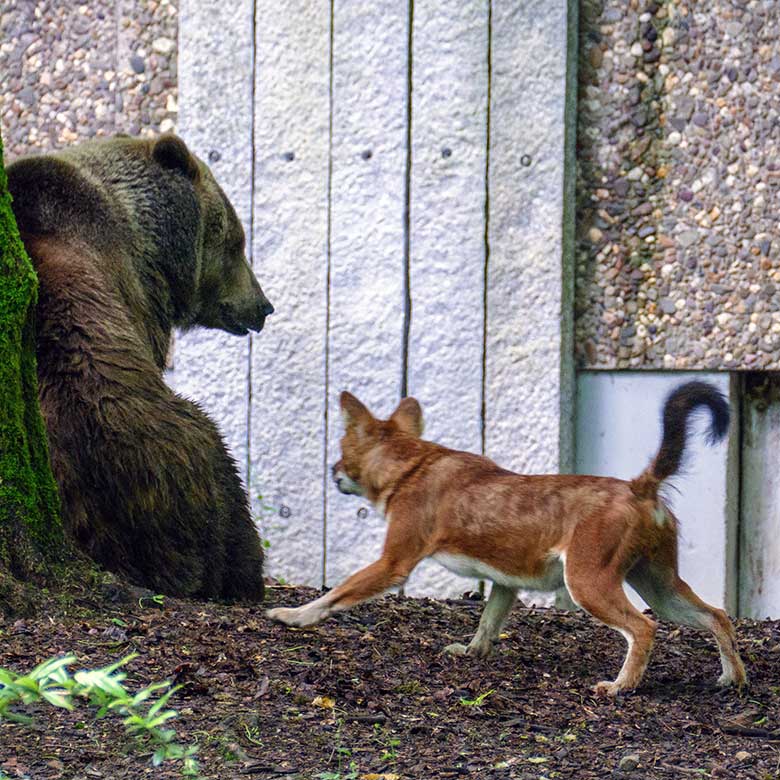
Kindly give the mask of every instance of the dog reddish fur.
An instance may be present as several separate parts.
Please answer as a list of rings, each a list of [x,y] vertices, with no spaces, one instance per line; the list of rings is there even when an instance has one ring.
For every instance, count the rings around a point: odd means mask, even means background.
[[[623,589],[624,580],[633,586],[659,618],[711,631],[718,644],[722,666],[721,685],[745,685],[746,673],[736,647],[735,631],[726,613],[703,602],[677,574],[677,520],[659,496],[659,486],[679,469],[685,445],[689,416],[696,408],[708,408],[711,415],[710,438],[714,442],[724,437],[729,423],[728,403],[718,390],[704,382],[690,382],[676,389],[666,401],[663,413],[663,442],[653,462],[633,481],[581,475],[523,476],[504,470],[486,457],[452,450],[421,439],[423,424],[419,403],[410,397],[403,400],[388,421],[377,420],[360,401],[345,391],[340,398],[346,431],[341,443],[342,459],[334,466],[334,478],[340,491],[365,496],[388,520],[387,536],[381,557],[323,596],[301,607],[270,609],[268,616],[292,626],[307,626],[403,583],[420,560],[431,557],[459,575],[489,579],[494,583],[477,631],[468,645],[454,644],[444,649],[449,653],[488,656],[520,588],[550,590],[565,585],[574,601],[592,615],[621,633],[628,642],[628,652],[616,680],[597,683],[595,693],[611,695],[634,689],[642,679],[652,647],[657,623],[633,607]]]

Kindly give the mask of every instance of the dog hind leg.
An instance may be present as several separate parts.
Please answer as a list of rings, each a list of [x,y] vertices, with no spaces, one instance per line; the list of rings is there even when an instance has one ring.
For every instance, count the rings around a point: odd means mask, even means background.
[[[501,629],[516,600],[517,589],[493,583],[487,603],[483,611],[477,631],[468,646],[458,643],[450,644],[444,648],[444,652],[453,655],[466,655],[478,657],[487,657],[492,652],[494,640],[498,638]]]
[[[697,596],[687,583],[680,578],[672,567],[654,565],[650,562],[643,560],[633,567],[626,579],[660,619],[711,631],[718,645],[722,669],[718,684],[722,686],[734,685],[743,687],[747,680],[744,665],[737,650],[735,629],[724,610],[712,607]]]
[[[648,663],[656,628],[656,623],[638,611],[627,598],[622,586],[622,578],[615,572],[603,570],[594,577],[591,572],[584,570],[579,576],[568,571],[571,558],[566,563],[566,585],[573,600],[587,612],[623,635],[628,644],[628,650],[619,674],[614,681],[601,681],[592,688],[597,695],[615,696],[622,692],[635,689],[641,680]]]

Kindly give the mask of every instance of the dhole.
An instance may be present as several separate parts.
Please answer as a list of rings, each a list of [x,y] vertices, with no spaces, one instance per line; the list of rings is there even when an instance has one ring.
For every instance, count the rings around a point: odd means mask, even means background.
[[[657,624],[633,606],[622,588],[628,581],[660,618],[711,631],[718,644],[722,667],[719,685],[744,685],[747,677],[736,646],[734,629],[726,613],[703,602],[677,574],[677,521],[658,493],[662,483],[677,472],[684,452],[689,416],[698,408],[707,408],[711,414],[710,442],[723,439],[729,424],[728,402],[716,388],[704,382],[691,382],[674,389],[663,407],[663,436],[659,452],[645,471],[632,481],[581,475],[522,476],[503,469],[486,457],[452,450],[421,439],[423,424],[419,403],[411,397],[403,400],[388,421],[377,420],[359,400],[345,391],[340,397],[346,432],[341,442],[342,458],[333,468],[334,478],[340,492],[365,496],[389,522],[382,556],[318,599],[297,608],[270,609],[268,616],[292,626],[307,626],[403,583],[421,559],[430,557],[460,575],[491,580],[493,585],[477,631],[468,645],[453,644],[444,649],[449,653],[488,656],[520,588],[550,590],[565,585],[574,601],[593,616],[623,634],[629,649],[616,680],[596,683],[594,692],[613,696],[635,688],[644,676]]]

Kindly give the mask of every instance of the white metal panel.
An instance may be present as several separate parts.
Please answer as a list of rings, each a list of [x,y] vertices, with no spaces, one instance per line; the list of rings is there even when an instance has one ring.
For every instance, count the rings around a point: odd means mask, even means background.
[[[247,0],[216,4],[207,0],[184,0],[180,6],[178,64],[179,111],[178,132],[192,150],[208,164],[234,206],[247,234],[250,226],[252,138],[251,96],[252,92],[252,3]],[[172,368],[165,377],[177,392],[198,401],[217,423],[238,463],[245,482],[247,461],[247,426],[249,338],[199,328],[176,336]],[[265,281],[262,270],[258,275],[262,286]]]
[[[412,303],[408,361],[408,392],[421,402],[425,419],[425,437],[453,448],[481,452],[482,381],[488,66],[488,0],[463,4],[460,0],[417,0],[413,13],[410,223],[410,284]],[[424,562],[409,580],[405,592],[454,596],[474,587],[474,581],[454,575],[436,563]]]
[[[276,310],[263,333],[252,343],[251,432],[251,493],[264,537],[269,541],[266,570],[269,574],[298,584],[321,585],[324,536],[323,516],[325,411],[325,356],[327,309],[327,221],[328,217],[330,6],[327,2],[303,4],[292,13],[284,3],[260,0],[256,9],[254,265]]]
[[[485,452],[505,467],[527,473],[545,473],[558,471],[561,391],[562,238],[564,163],[564,111],[566,94],[567,0],[530,0],[520,3],[507,0],[492,0],[492,49],[489,163],[489,198],[485,418]]]
[[[661,441],[661,409],[667,394],[682,382],[698,379],[710,382],[729,395],[729,375],[717,373],[585,372],[578,375],[576,414],[576,469],[580,473],[629,479],[640,474],[657,452]],[[679,562],[681,575],[700,597],[711,604],[722,607],[729,604],[728,585],[735,556],[728,539],[736,522],[736,485],[729,468],[729,440],[714,447],[706,445],[701,435],[709,421],[703,413],[694,418],[682,473],[670,481],[672,488],[665,493],[680,523]],[[732,423],[728,439],[739,440],[737,405],[732,403]]]
[[[329,312],[329,403],[328,434],[329,466],[338,459],[342,424],[338,404],[339,391],[350,390],[379,415],[390,415],[400,397],[403,357],[404,295],[404,224],[406,156],[408,7],[406,2],[379,0],[375,2],[336,2],[333,11],[333,78],[330,307]],[[371,509],[364,518],[365,501],[339,494],[331,483],[327,492],[327,582],[333,584],[379,555],[384,537],[384,524]]]
[[[780,618],[780,470],[777,465],[780,448],[780,386],[777,379],[767,377],[762,393],[747,393],[744,399],[740,549],[739,584],[739,615],[752,618]]]

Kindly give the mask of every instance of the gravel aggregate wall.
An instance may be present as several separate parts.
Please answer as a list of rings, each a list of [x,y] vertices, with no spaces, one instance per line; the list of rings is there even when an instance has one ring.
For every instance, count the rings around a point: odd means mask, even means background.
[[[119,132],[141,135],[175,130],[177,115],[177,6],[168,0],[144,0],[140,2],[100,0],[83,4],[49,0],[3,2],[0,17],[0,124],[8,160],[37,151],[47,151],[94,137],[106,136]]]
[[[780,16],[776,0],[667,0],[663,3],[616,0],[581,0],[578,124],[578,237],[576,261],[576,347],[578,366],[592,368],[776,370],[780,367],[780,207]]]
[[[780,17],[775,0],[650,0],[580,0],[576,289],[576,357],[579,368],[780,370],[780,102]],[[94,2],[80,5],[47,0],[9,0],[0,15],[0,113],[7,159],[113,133],[149,134],[176,129],[177,116],[177,6],[168,0]]]

